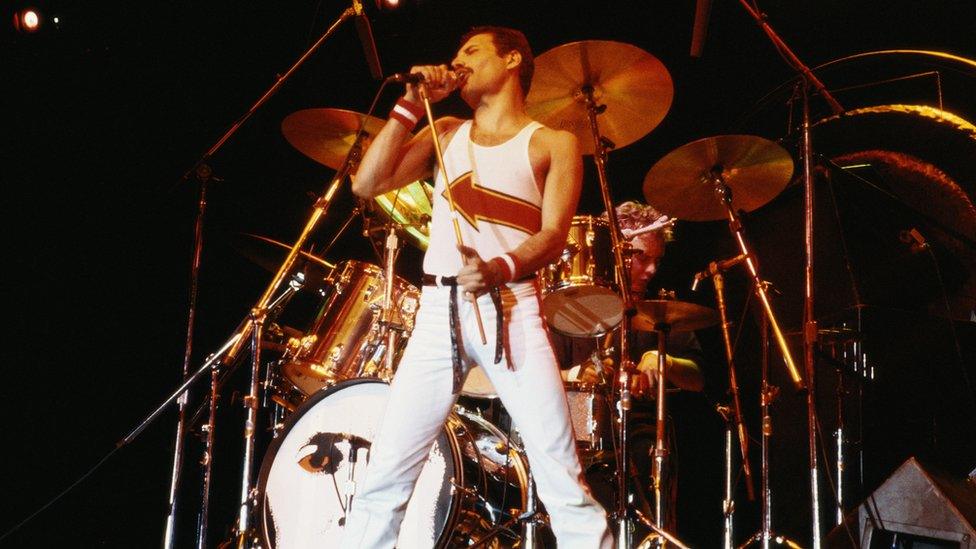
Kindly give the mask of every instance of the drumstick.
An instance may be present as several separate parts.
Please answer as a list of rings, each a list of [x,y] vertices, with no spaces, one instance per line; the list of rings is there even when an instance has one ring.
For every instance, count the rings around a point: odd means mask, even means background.
[[[418,86],[424,105],[434,146],[439,168],[445,184],[445,195],[449,204],[456,241],[459,246],[464,246],[463,238],[461,233],[455,205],[450,186],[435,125],[426,85],[422,81]],[[476,297],[472,302],[474,313],[477,321],[477,325],[482,344],[487,346],[487,341],[479,308]]]

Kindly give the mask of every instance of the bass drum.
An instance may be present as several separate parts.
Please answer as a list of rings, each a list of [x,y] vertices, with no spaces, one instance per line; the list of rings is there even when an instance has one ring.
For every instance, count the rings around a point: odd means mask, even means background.
[[[297,549],[339,546],[347,512],[355,487],[361,486],[368,462],[370,445],[384,413],[389,393],[389,384],[377,379],[354,379],[320,391],[297,408],[278,437],[273,440],[262,463],[259,479],[259,533],[266,548]],[[397,545],[401,549],[429,549],[471,545],[526,506],[529,467],[522,453],[510,445],[507,435],[482,418],[459,408],[448,418],[445,428],[434,443],[406,510]],[[501,535],[486,545],[493,548],[511,544],[513,540]]]

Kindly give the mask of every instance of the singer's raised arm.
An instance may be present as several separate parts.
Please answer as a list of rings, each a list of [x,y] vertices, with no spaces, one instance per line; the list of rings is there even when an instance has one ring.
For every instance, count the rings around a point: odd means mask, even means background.
[[[421,179],[430,177],[436,165],[435,153],[429,125],[415,135],[411,133],[415,125],[425,118],[425,112],[414,85],[410,85],[404,97],[400,99],[391,111],[391,116],[380,132],[375,137],[365,153],[353,181],[352,190],[358,197],[371,198]],[[429,67],[414,67],[410,73],[423,73],[429,83],[431,102],[439,101],[457,87],[446,66]],[[443,150],[462,121],[451,116],[435,120],[435,126]]]

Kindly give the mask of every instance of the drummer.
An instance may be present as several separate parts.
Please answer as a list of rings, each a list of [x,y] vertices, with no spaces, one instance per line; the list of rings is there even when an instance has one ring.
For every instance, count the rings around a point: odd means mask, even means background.
[[[648,205],[628,200],[616,206],[617,218],[624,236],[635,233],[630,240],[630,283],[633,300],[645,299],[648,285],[655,274],[659,263],[665,252],[667,217]],[[571,368],[563,371],[564,380],[572,382],[597,383],[608,374],[613,364],[609,350],[615,331],[600,340],[575,339],[557,344],[556,349],[566,358],[560,364],[573,364]],[[667,341],[668,353],[665,371],[668,381],[679,389],[698,392],[704,389],[704,380],[700,367],[702,351],[694,332],[671,332]],[[632,331],[630,347],[639,373],[631,378],[631,394],[636,397],[653,396],[658,358],[656,332]],[[663,228],[646,231],[656,225]]]

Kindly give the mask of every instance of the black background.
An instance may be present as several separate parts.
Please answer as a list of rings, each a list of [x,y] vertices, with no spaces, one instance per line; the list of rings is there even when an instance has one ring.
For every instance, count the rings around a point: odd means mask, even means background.
[[[5,440],[0,531],[7,531],[82,475],[176,388],[183,368],[194,224],[201,187],[180,178],[337,17],[346,4],[338,2],[50,2],[32,4],[61,21],[33,35],[16,34],[9,23],[17,2],[4,3],[2,156],[5,326],[2,414]],[[370,12],[385,73],[451,58],[460,35],[475,24],[502,24],[524,29],[537,55],[561,44],[584,39],[612,40],[636,45],[662,60],[674,79],[674,101],[665,120],[644,138],[609,154],[608,172],[615,201],[642,198],[642,178],[661,156],[689,141],[716,134],[749,133],[777,140],[786,136],[790,69],[738,1],[715,1],[702,58],[688,56],[695,2],[539,2],[425,0],[393,13]],[[217,153],[210,162],[219,178],[209,188],[192,364],[195,368],[231,334],[272,276],[233,246],[243,231],[291,242],[309,217],[312,203],[334,173],[291,148],[279,129],[285,115],[314,106],[366,111],[379,85],[371,79],[352,23],[342,26]],[[963,356],[957,358],[947,322],[879,314],[874,343],[898,381],[877,406],[912,418],[911,407],[939,401],[958,405],[932,425],[904,431],[899,441],[879,435],[865,461],[867,487],[874,485],[910,454],[923,454],[961,475],[974,467],[972,393],[959,365],[973,363],[972,324],[957,323]],[[11,546],[153,546],[162,540],[175,425],[172,408],[76,488],[2,542]],[[771,25],[798,56],[811,67],[859,53],[893,49],[923,49],[976,58],[976,9],[971,2],[833,1],[761,2]],[[694,546],[717,547],[721,544],[722,424],[712,407],[725,399],[727,373],[716,328],[700,332],[706,353],[707,392],[672,398],[678,436],[678,535]],[[773,464],[774,528],[805,545],[810,542],[805,411],[775,362],[774,381],[787,389],[779,402]],[[221,399],[211,517],[211,545],[226,537],[236,515],[243,423],[239,397],[246,377],[242,367]],[[727,229],[721,222],[681,223],[654,286],[677,289],[680,298],[714,307],[710,284],[693,294],[686,290],[692,274],[712,260],[735,254]],[[798,220],[795,185],[756,214],[753,237],[786,288],[783,303],[799,303],[790,281],[802,280],[802,225],[759,215],[766,210]],[[739,358],[745,412],[756,439],[758,354],[754,323],[746,317]],[[943,63],[945,109],[976,121],[974,71]],[[181,545],[191,544],[197,506],[199,444],[190,438],[178,526]],[[327,257],[378,262],[357,221]],[[313,238],[327,243],[355,203],[345,187]],[[916,101],[934,105],[931,94],[889,97],[874,89],[840,97],[856,106]],[[747,501],[739,483],[736,540],[743,541],[759,527],[757,503]],[[602,212],[592,159],[588,157],[580,214]],[[747,292],[742,272],[729,274],[730,312],[738,324]],[[826,82],[831,89],[862,83],[872,76],[852,62]],[[913,74],[933,69],[926,57],[894,57],[895,72]],[[420,253],[409,248],[397,264],[404,278],[417,283]],[[783,305],[786,328],[796,330],[801,310]],[[381,97],[377,114],[383,117],[397,95],[392,88]],[[456,97],[441,105],[442,113],[465,113]],[[813,99],[814,120],[829,114],[823,101]],[[753,468],[758,479],[758,446],[753,444]],[[202,383],[193,386],[193,403],[205,389]]]

